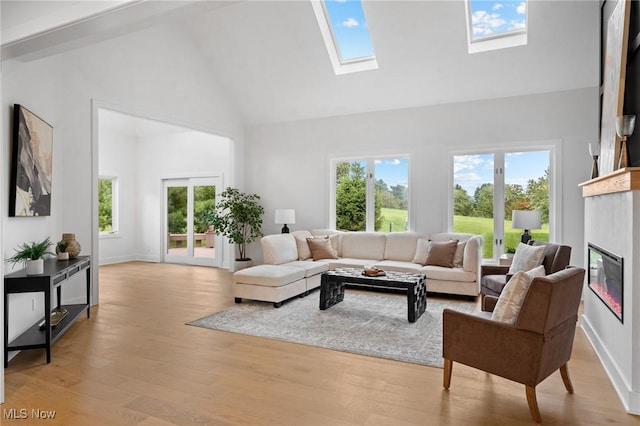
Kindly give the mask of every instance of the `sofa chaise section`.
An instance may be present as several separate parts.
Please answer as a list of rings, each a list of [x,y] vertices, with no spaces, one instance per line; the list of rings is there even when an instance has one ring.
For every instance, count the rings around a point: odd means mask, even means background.
[[[304,296],[314,289],[320,286],[321,274],[329,269],[328,264],[320,262],[300,261],[294,236],[290,234],[276,234],[263,237],[261,241],[265,264],[255,266],[235,272],[233,276],[233,292],[236,303],[241,303],[242,299],[247,299],[273,302],[276,308],[280,307],[282,302],[296,296]]]

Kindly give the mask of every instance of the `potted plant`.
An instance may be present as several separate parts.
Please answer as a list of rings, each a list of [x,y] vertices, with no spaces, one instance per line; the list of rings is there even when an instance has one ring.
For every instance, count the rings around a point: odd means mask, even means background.
[[[58,259],[59,260],[69,260],[69,254],[67,251],[69,244],[67,241],[59,241],[56,246],[56,251]]]
[[[505,249],[505,257],[508,258],[513,258],[514,255],[516,251],[516,249],[515,247],[507,246]]]
[[[36,275],[44,273],[44,261],[43,257],[47,254],[56,255],[48,249],[52,244],[49,236],[46,239],[40,242],[23,243],[16,248],[13,256],[6,260],[14,265],[21,262],[26,265],[26,275]]]
[[[230,187],[220,194],[220,199],[216,201],[215,209],[207,214],[207,222],[212,225],[215,233],[224,236],[238,248],[238,254],[233,270],[238,270],[251,265],[251,261],[246,252],[246,245],[262,236],[261,228],[264,209],[257,201],[261,198],[255,194],[247,194]]]

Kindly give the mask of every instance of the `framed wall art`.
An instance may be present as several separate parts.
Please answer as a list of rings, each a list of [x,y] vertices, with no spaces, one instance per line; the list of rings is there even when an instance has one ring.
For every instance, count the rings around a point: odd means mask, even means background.
[[[620,143],[617,137],[615,124],[617,116],[622,115],[623,109],[626,68],[626,61],[628,42],[630,6],[628,0],[617,0],[615,7],[608,20],[606,32],[606,42],[604,54],[603,88],[601,114],[600,161],[600,174],[604,175],[613,172],[617,167],[616,159],[620,148]]]
[[[11,163],[9,213],[9,217],[32,216],[49,216],[51,211],[52,173],[53,127],[36,115],[21,105],[15,103],[13,111],[13,130]]]

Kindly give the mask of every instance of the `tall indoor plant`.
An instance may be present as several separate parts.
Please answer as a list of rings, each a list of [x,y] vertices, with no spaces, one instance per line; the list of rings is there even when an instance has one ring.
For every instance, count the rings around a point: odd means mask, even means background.
[[[220,198],[216,200],[215,209],[208,214],[208,221],[213,227],[215,233],[227,237],[229,241],[237,246],[238,250],[238,257],[236,257],[236,262],[250,262],[246,252],[246,245],[261,237],[262,216],[264,213],[264,209],[257,201],[261,198],[255,194],[247,194],[240,191],[236,188],[228,188],[220,194]]]

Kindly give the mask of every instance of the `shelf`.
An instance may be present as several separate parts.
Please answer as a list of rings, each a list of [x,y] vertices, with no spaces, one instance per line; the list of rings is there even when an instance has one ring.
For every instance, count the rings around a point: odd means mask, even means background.
[[[582,189],[582,194],[584,198],[589,197],[633,190],[640,190],[640,167],[628,167],[613,172],[579,184]]]
[[[27,349],[41,347],[39,348],[46,348],[46,330],[39,327],[40,322],[45,318],[41,318],[37,323],[32,326],[23,333],[8,344],[8,351]],[[61,305],[61,309],[67,309],[69,312],[57,326],[51,328],[51,342],[53,343],[74,323],[76,319],[88,309],[88,306],[84,304],[76,304],[72,305]]]

